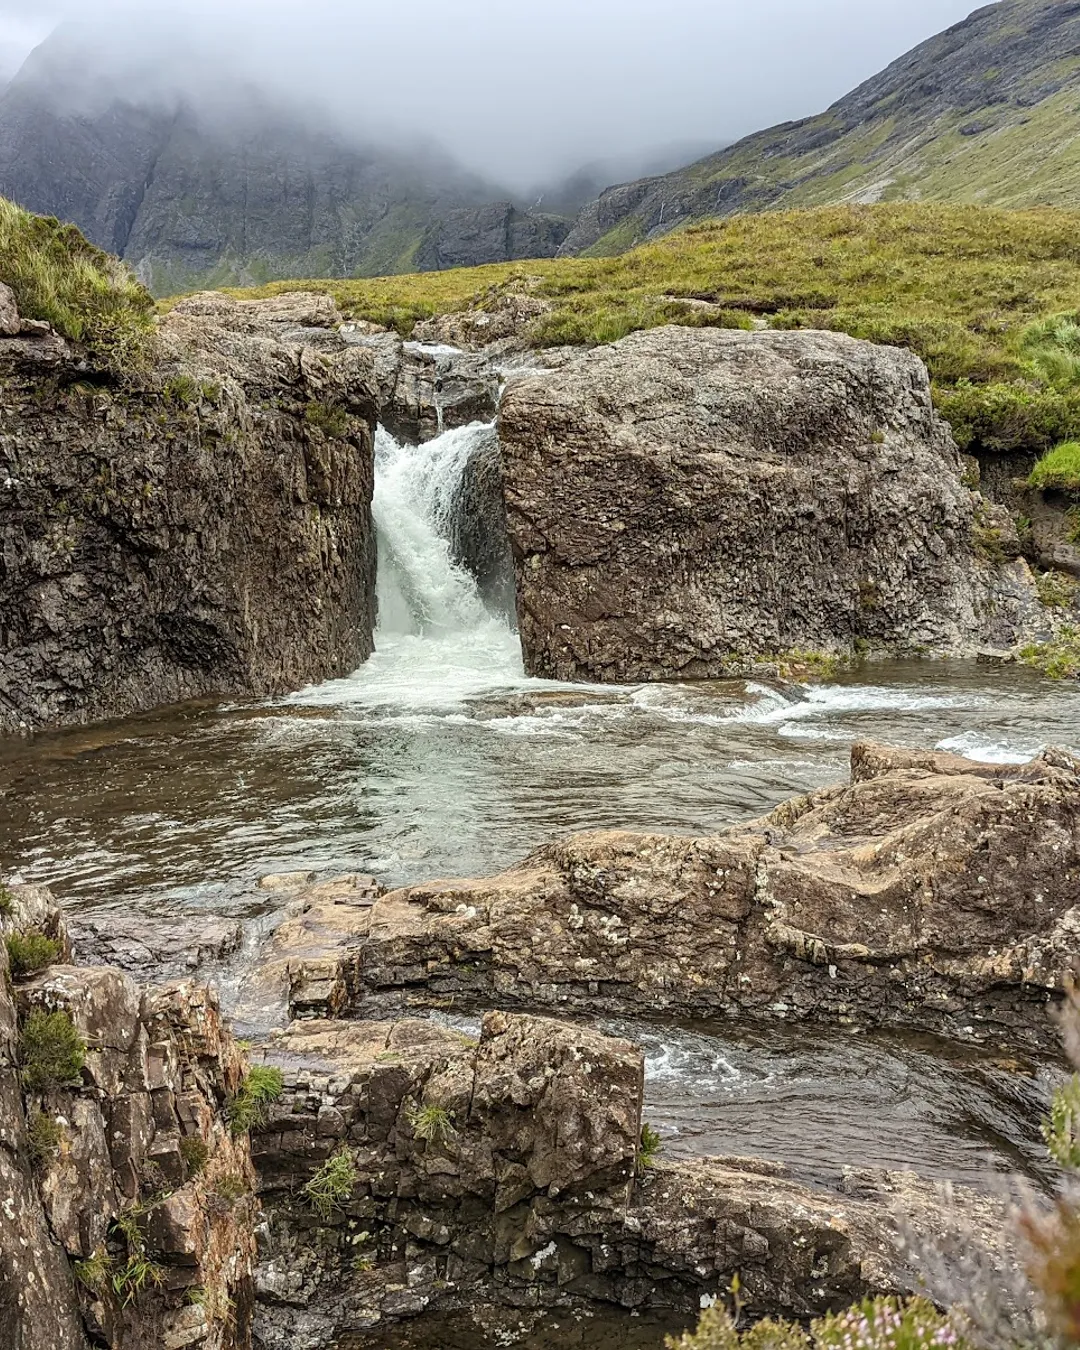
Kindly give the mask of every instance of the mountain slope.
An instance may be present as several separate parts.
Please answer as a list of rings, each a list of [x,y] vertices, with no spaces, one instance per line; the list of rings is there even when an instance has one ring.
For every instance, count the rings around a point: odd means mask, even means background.
[[[917,47],[817,117],[770,128],[677,172],[612,188],[584,209],[562,252],[612,255],[693,219],[751,211],[837,203],[927,199],[1024,207],[1036,205],[1080,206],[1080,0],[1002,0]]]
[[[444,265],[444,256],[467,265],[554,254],[569,229],[567,222],[525,215],[505,201],[492,203],[499,191],[432,150],[408,151],[358,145],[324,124],[270,103],[253,90],[232,88],[226,97],[158,97],[125,90],[117,80],[90,77],[62,33],[40,46],[0,98],[0,192],[29,209],[75,222],[92,241],[124,258],[159,295],[211,285],[256,283],[283,276],[377,275]]]

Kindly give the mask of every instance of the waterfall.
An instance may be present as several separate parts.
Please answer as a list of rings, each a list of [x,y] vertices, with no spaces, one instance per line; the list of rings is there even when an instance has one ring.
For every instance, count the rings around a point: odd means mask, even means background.
[[[381,427],[377,434],[373,512],[378,542],[379,632],[435,637],[481,628],[492,619],[481,598],[475,578],[453,559],[451,541],[455,508],[468,459],[491,433],[489,425],[474,425],[452,430],[420,446],[401,444]]]
[[[453,539],[466,467],[473,456],[492,440],[492,424],[476,424],[451,430],[422,445],[401,444],[381,427],[376,436],[374,516],[378,548],[376,655],[356,677],[372,696],[410,703],[453,698],[520,680],[522,673],[520,645],[509,621],[485,605],[476,577],[455,559]]]

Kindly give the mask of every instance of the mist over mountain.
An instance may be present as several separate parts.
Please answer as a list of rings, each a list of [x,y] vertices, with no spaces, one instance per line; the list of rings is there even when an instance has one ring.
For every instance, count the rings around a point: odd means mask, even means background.
[[[584,209],[562,252],[617,253],[692,220],[743,212],[838,203],[913,200],[963,201],[1004,206],[1080,206],[1080,0],[1004,0],[985,7],[905,54],[818,116],[769,128],[675,172],[611,187]]]

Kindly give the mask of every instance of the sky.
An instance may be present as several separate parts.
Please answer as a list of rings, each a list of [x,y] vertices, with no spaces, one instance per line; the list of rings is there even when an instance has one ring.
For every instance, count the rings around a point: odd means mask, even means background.
[[[0,0],[0,78],[11,74],[53,26],[76,15],[85,25],[88,63],[106,59],[144,73],[175,52],[168,78],[182,84],[214,66],[326,109],[347,126],[437,141],[468,166],[519,191],[557,178],[593,160],[645,161],[673,146],[701,153],[766,126],[818,112],[912,46],[966,16],[979,0],[526,0],[97,0]]]

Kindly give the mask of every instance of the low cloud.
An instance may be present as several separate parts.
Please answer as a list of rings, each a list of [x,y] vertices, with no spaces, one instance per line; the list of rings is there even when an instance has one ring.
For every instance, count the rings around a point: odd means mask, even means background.
[[[131,0],[60,0],[45,13],[39,0],[0,0],[0,75],[11,71],[50,27],[66,22],[89,66],[104,64],[122,81],[205,90],[234,80],[255,81],[275,95],[318,106],[364,139],[391,134],[438,141],[469,166],[520,191],[594,160],[646,161],[667,146],[709,148],[770,124],[819,111],[911,46],[965,16],[972,0],[714,0],[415,0],[405,6],[357,0],[177,0],[172,4],[136,4]]]

